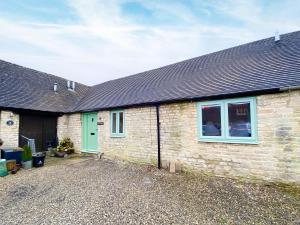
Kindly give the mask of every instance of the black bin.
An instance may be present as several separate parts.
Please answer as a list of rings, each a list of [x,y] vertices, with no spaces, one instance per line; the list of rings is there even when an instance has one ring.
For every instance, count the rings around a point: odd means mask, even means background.
[[[42,167],[44,166],[45,158],[45,154],[43,153],[38,153],[32,156],[33,162],[33,167]]]

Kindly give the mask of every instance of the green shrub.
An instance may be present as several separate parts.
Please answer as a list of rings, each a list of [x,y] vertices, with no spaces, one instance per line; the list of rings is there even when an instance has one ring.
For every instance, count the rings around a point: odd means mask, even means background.
[[[60,152],[64,152],[70,154],[74,153],[74,145],[70,138],[64,138],[64,139],[60,141],[58,148],[57,146],[57,151]]]
[[[30,146],[26,145],[23,147],[22,160],[24,161],[28,161],[32,160],[32,152]]]

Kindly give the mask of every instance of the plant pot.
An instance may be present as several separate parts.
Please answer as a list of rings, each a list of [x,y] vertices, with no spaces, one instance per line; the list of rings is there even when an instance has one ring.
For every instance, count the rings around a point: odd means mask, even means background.
[[[3,177],[8,175],[8,173],[6,165],[6,159],[0,159],[0,177]]]
[[[38,153],[32,157],[33,159],[33,167],[40,167],[44,166],[45,156],[45,154],[43,153]]]
[[[27,161],[22,161],[21,164],[22,162],[22,167],[25,169],[31,169],[32,167],[33,161],[31,160]]]
[[[55,152],[55,156],[59,158],[61,158],[65,157],[66,153],[64,152]]]

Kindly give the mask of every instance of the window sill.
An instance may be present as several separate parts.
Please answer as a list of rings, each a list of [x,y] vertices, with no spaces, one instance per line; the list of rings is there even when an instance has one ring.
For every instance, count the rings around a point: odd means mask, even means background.
[[[114,138],[125,138],[125,135],[112,135],[109,137]]]
[[[259,144],[258,140],[254,139],[244,140],[246,139],[213,139],[205,138],[202,138],[198,139],[198,142],[203,142],[216,143],[220,143],[237,144],[246,144],[257,145]]]

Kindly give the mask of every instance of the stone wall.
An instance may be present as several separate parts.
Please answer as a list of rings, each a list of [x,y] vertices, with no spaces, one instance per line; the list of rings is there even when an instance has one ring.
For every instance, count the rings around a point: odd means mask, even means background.
[[[161,123],[162,159],[173,161],[180,161],[188,168],[192,168],[207,172],[211,172],[215,174],[234,177],[238,176],[252,178],[258,178],[267,180],[300,183],[300,90],[286,93],[257,96],[257,112],[258,126],[259,144],[205,143],[207,142],[199,142],[197,136],[197,127],[196,120],[197,116],[196,103],[186,103],[165,105],[161,106]]]
[[[198,141],[197,130],[197,117],[196,102],[165,104],[160,106],[161,130],[161,150],[162,162],[179,161],[187,169],[194,169],[199,171],[210,172],[219,175],[233,177],[257,178],[272,181],[295,182],[300,184],[300,90],[283,93],[257,96],[257,115],[259,144],[206,143]],[[99,111],[98,116],[105,125],[99,125],[99,148],[105,155],[121,157],[125,159],[156,164],[157,160],[157,145],[156,112],[154,107],[125,108],[125,137],[110,137],[110,111]],[[81,148],[81,118],[80,113],[59,118],[58,132],[60,137],[64,136],[69,137],[75,142],[77,150]]]
[[[18,147],[19,143],[19,115],[10,111],[7,111],[3,110],[1,111],[0,112],[0,137],[4,142],[3,148],[14,148]],[[13,120],[14,124],[12,126],[8,126],[6,122],[9,120]]]
[[[80,152],[81,151],[82,143],[82,125],[81,116],[80,112],[75,114],[67,114],[60,117],[58,119],[57,131],[58,139],[61,140],[64,138],[70,138],[73,143],[74,143],[74,147],[76,152]]]
[[[154,107],[145,107],[141,108],[133,108],[124,110],[125,120],[125,137],[111,137],[110,132],[110,111],[100,111],[98,115],[105,124],[99,126],[99,135],[100,151],[105,153],[105,155],[116,156],[125,159],[156,164],[157,160],[157,144],[156,121],[156,112]]]

